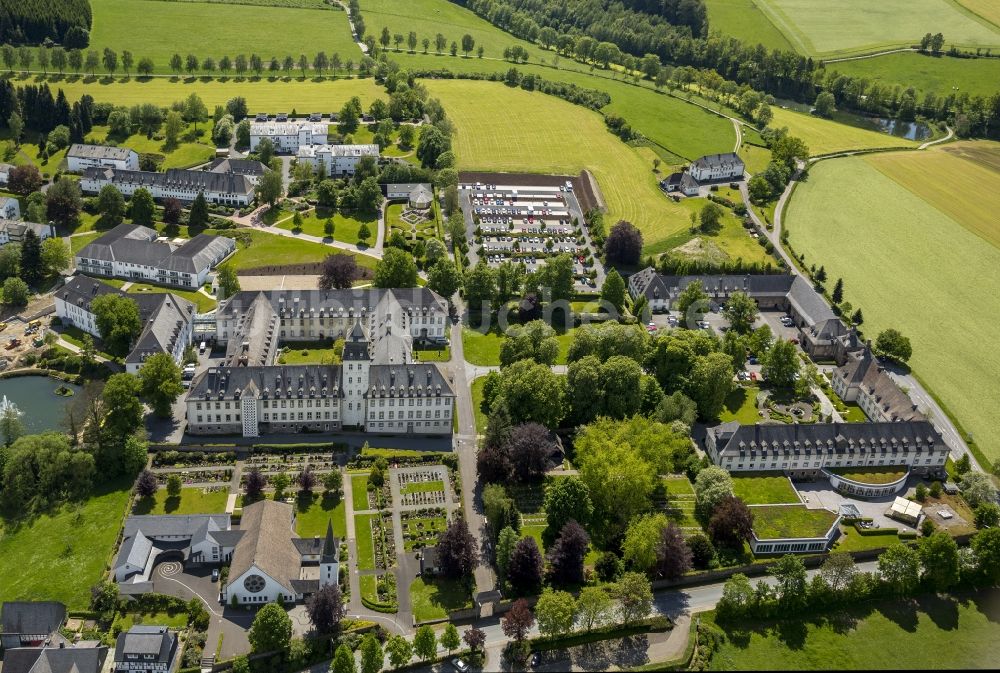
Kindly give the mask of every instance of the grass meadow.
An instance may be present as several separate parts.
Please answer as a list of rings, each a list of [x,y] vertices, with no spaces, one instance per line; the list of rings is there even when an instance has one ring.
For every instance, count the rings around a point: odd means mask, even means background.
[[[995,666],[1000,652],[1000,591],[993,589],[970,594],[927,596],[912,600],[875,602],[803,620],[769,621],[726,626],[727,640],[715,654],[710,663],[711,670],[821,670],[833,667],[840,669],[921,669],[928,670],[989,668]]]
[[[302,52],[311,60],[321,50],[329,54],[338,53],[345,62],[349,58],[359,62],[362,53],[351,37],[346,12],[332,9],[309,9],[290,7],[255,6],[251,11],[238,5],[192,2],[165,2],[157,0],[92,0],[93,18],[90,47],[101,53],[105,46],[118,52],[130,50],[137,61],[144,57],[152,58],[157,73],[170,73],[169,61],[173,53],[197,55],[200,62],[211,55],[217,62],[224,54],[232,58],[241,53],[247,56],[255,52],[263,58],[266,66],[272,56],[282,60],[287,54],[297,59]]]
[[[750,44],[761,44],[771,49],[794,51],[795,49],[782,32],[776,28],[767,15],[759,8],[754,0],[706,0],[710,31],[719,31],[724,35],[731,36]]]
[[[474,57],[479,46],[484,47],[484,56],[500,58],[505,48],[518,45],[528,50],[531,60],[535,60],[542,51],[539,47],[505,32],[464,7],[445,0],[409,0],[402,2],[395,0],[360,0],[360,6],[366,25],[366,33],[379,38],[383,27],[388,27],[392,35],[400,34],[406,37],[411,30],[417,33],[418,43],[425,37],[430,40],[428,54],[436,53],[434,39],[439,32],[448,40],[443,53],[450,54],[450,44],[455,41],[459,46],[459,55],[461,55],[461,38],[467,33],[475,39],[475,49],[470,55]],[[423,46],[419,43],[415,52],[423,54]],[[409,49],[405,42],[400,46],[404,52]],[[396,48],[391,42],[390,51]]]
[[[509,88],[499,83],[450,80],[430,80],[425,82],[431,94],[441,99],[456,127],[454,145],[460,169],[472,170],[577,174],[584,169],[590,170],[596,178],[609,208],[608,221],[629,220],[642,230],[645,244],[649,246],[687,227],[689,223],[685,209],[667,199],[659,189],[651,167],[635,151],[607,131],[600,116],[594,112],[541,93]],[[486,98],[494,102],[489,107],[481,104]]]
[[[138,515],[161,515],[165,514],[178,515],[225,513],[228,496],[228,488],[222,488],[216,491],[208,492],[201,488],[182,488],[179,496],[173,497],[168,495],[166,489],[161,488],[151,497],[137,498],[133,512]]]
[[[71,77],[61,80],[48,80],[53,92],[62,88],[70,101],[77,100],[85,93],[93,96],[96,101],[128,106],[144,103],[167,106],[197,92],[210,111],[217,105],[222,105],[235,96],[245,96],[251,111],[275,112],[297,110],[301,112],[323,111],[328,112],[339,110],[352,96],[359,96],[365,109],[376,97],[387,98],[384,90],[371,79],[303,80],[298,78],[253,80],[249,79],[153,78],[145,80],[119,78],[114,80]],[[155,1],[151,4],[182,4]]]
[[[1000,89],[1000,59],[992,58],[967,59],[928,55],[910,52],[887,54],[876,58],[845,61],[827,64],[827,70],[854,77],[861,77],[887,85],[901,84],[905,87],[913,87],[921,100],[928,91],[941,96],[966,93],[972,96],[991,96]]]
[[[783,475],[774,473],[764,473],[757,475],[738,476],[733,478],[735,495],[751,505],[799,503],[800,501],[788,478]]]
[[[351,254],[321,243],[299,240],[292,236],[283,236],[255,230],[248,230],[252,243],[247,247],[238,241],[237,252],[223,265],[232,265],[239,271],[269,266],[319,262],[331,254],[340,253]],[[374,269],[377,259],[368,255],[354,254],[358,266]],[[205,233],[227,233],[210,230]]]
[[[771,108],[775,116],[771,125],[775,128],[787,127],[790,134],[803,139],[808,147],[812,156],[851,150],[879,148],[903,148],[916,147],[918,143],[891,135],[852,126],[825,119],[807,113],[797,112],[775,106]]]
[[[909,364],[966,431],[972,434],[979,449],[991,462],[1000,458],[1000,432],[992,413],[1000,404],[1000,392],[995,377],[1000,368],[1000,354],[992,347],[994,327],[992,316],[1000,315],[1000,294],[989,290],[1000,284],[1000,251],[931,203],[876,168],[875,161],[886,161],[881,155],[868,158],[853,157],[824,161],[812,167],[808,180],[798,186],[784,217],[794,251],[806,254],[806,264],[824,264],[829,278],[844,278],[845,298],[864,311],[864,332],[873,339],[883,328],[896,327],[911,339],[914,353]],[[938,180],[953,185],[953,199],[972,210],[986,193],[1000,191],[1000,178],[995,175],[985,184],[974,184],[963,174],[927,173],[926,181]],[[924,153],[906,153],[905,158],[925,162]],[[978,167],[966,161],[968,172],[978,174]]]
[[[66,505],[18,525],[3,520],[0,527],[0,602],[20,600],[53,600],[62,602],[71,610],[86,610],[90,600],[90,587],[101,579],[118,535],[129,498],[129,484],[117,484],[116,490],[98,491],[83,503]]]
[[[656,91],[650,82],[641,80],[638,85],[623,80],[621,76],[613,71],[604,71],[567,59],[559,60],[557,68],[553,66],[554,52],[542,51],[538,63],[519,64],[515,67],[523,73],[540,76],[548,80],[574,84],[583,88],[602,90],[611,97],[611,102],[601,112],[620,115],[647,138],[665,148],[666,152],[691,160],[706,154],[732,151],[735,143],[735,133],[729,121],[678,98]],[[512,65],[508,62],[487,57],[483,59],[418,54],[394,53],[392,58],[406,68],[420,70],[448,69],[458,73],[481,72],[485,73],[506,72]],[[663,162],[673,163],[667,155]]]
[[[865,0],[841,0],[835,3],[817,3],[813,0],[757,0],[758,6],[799,52],[811,56],[849,55],[914,44],[927,32],[943,32],[949,45],[968,47],[987,47],[1000,46],[1000,31],[995,26],[948,0],[882,0],[876,3]]]

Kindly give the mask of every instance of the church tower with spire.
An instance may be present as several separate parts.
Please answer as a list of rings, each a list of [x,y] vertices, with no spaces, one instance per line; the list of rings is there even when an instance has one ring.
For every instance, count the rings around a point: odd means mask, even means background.
[[[319,587],[321,588],[330,584],[337,584],[339,581],[339,544],[333,533],[332,524],[332,520],[328,520],[328,527],[320,561],[320,570]]]

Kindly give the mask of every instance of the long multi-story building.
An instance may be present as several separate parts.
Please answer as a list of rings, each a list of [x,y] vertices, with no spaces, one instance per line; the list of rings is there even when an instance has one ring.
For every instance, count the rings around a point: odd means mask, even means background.
[[[130,196],[140,188],[147,189],[155,199],[173,198],[189,204],[201,193],[209,202],[229,206],[247,206],[255,200],[255,182],[243,174],[196,170],[172,169],[162,172],[127,170],[99,167],[92,167],[84,170],[80,185],[83,193],[96,194],[106,185],[114,185],[124,196]]]
[[[206,282],[210,270],[236,251],[236,240],[225,237],[200,234],[178,245],[162,240],[156,231],[147,227],[123,223],[93,241],[74,254],[76,268],[86,274],[145,281],[172,286],[197,289]]]
[[[860,406],[868,418],[881,422],[921,420],[925,418],[906,392],[899,387],[878,361],[872,351],[870,343],[866,343],[864,350],[860,353],[851,355],[846,364],[836,369],[831,375],[831,383],[834,390],[840,398],[847,402],[855,402]]]
[[[798,329],[801,347],[814,359],[834,359],[840,364],[846,363],[849,354],[860,351],[863,347],[856,331],[843,323],[807,279],[799,275],[783,274],[704,275],[670,276],[657,273],[654,268],[648,267],[629,277],[628,288],[632,299],[644,295],[653,311],[663,311],[673,308],[681,294],[691,283],[700,282],[711,303],[724,304],[734,293],[743,293],[755,300],[760,309],[785,311],[790,315]]]
[[[137,304],[142,325],[141,331],[125,361],[128,373],[136,373],[148,357],[160,353],[167,353],[178,363],[182,362],[184,351],[192,342],[193,323],[196,305],[171,293],[155,293],[127,294],[100,281],[77,275],[73,277],[54,294],[56,314],[64,325],[74,326],[94,336],[100,336],[95,315],[91,306],[94,299],[103,295],[114,294],[129,298]]]
[[[259,144],[265,138],[270,139],[276,151],[295,153],[300,147],[312,145],[326,144],[328,140],[328,124],[319,122],[297,121],[278,122],[273,120],[265,122],[253,122],[250,126],[250,151],[256,151]]]
[[[139,154],[131,149],[123,147],[115,147],[100,145],[74,143],[69,149],[66,156],[69,172],[80,172],[92,167],[99,167],[135,171],[139,170]]]
[[[372,157],[377,160],[379,156],[379,146],[374,144],[348,145],[333,145],[324,144],[320,145],[300,146],[297,151],[297,161],[308,163],[315,169],[319,169],[321,165],[328,176],[340,176],[353,175],[356,171],[358,163],[365,157]]]
[[[227,347],[225,366],[212,368],[195,379],[187,399],[188,432],[195,434],[239,434],[249,437],[278,432],[333,432],[348,427],[378,432],[426,434],[451,434],[456,395],[443,371],[436,365],[413,362],[413,342],[445,340],[448,330],[448,303],[426,288],[324,291],[241,292],[221,303],[216,313],[216,342]],[[275,365],[278,342],[344,339],[343,363],[334,365]]]

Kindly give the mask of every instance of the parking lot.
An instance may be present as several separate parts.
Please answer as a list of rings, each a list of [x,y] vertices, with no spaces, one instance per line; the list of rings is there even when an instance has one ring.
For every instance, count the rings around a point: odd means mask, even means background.
[[[569,254],[573,257],[577,291],[591,291],[603,285],[604,272],[587,233],[582,210],[574,192],[571,180],[561,185],[507,185],[477,182],[460,184],[460,203],[465,217],[467,238],[470,242],[469,263],[475,266],[481,259],[494,268],[506,261],[522,262],[528,272],[535,272],[543,266],[548,258],[561,254]]]

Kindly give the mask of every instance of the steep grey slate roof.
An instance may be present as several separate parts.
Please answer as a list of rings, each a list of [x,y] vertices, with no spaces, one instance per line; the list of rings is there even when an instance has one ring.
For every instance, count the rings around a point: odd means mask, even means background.
[[[389,289],[375,288],[363,288],[339,290],[296,290],[242,291],[219,303],[217,314],[223,316],[238,316],[262,293],[282,316],[292,316],[313,311],[317,314],[324,312],[333,315],[354,315],[359,317],[373,310],[385,295],[390,295],[405,311],[414,312],[432,309],[447,312],[447,302],[426,287]]]
[[[694,161],[692,165],[702,169],[719,168],[728,168],[731,166],[737,166],[742,168],[744,164],[743,160],[735,153],[722,153],[724,154],[705,155]]]
[[[880,366],[871,349],[870,344],[866,345],[860,356],[852,355],[845,364],[834,371],[834,376],[843,380],[849,385],[858,385],[865,393],[869,395],[885,414],[894,420],[924,420],[924,416],[917,409],[913,401]]]
[[[129,148],[125,147],[113,147],[101,145],[73,143],[67,153],[67,159],[69,157],[96,160],[114,160],[125,161],[133,151]]]
[[[207,171],[179,169],[169,169],[164,172],[137,171],[95,167],[88,167],[83,174],[84,179],[110,181],[111,184],[124,184],[186,190],[194,192],[213,192],[248,196],[254,192],[253,184],[244,175],[232,173],[218,173]]]
[[[244,159],[226,158],[224,159],[216,159],[210,165],[208,170],[215,173],[232,173],[242,175],[260,177],[269,169],[264,164],[259,161]]]
[[[277,365],[266,367],[224,367],[212,368],[196,377],[190,389],[189,398],[211,400],[237,399],[252,383],[256,388],[259,397],[268,399],[308,397],[342,397],[339,386],[342,365],[328,365],[308,364],[304,365]]]
[[[454,394],[449,382],[438,367],[432,364],[411,364],[407,365],[372,365],[369,369],[369,386],[368,397],[387,396],[394,396],[389,392],[394,389],[398,394],[405,389],[410,396],[437,396],[440,389],[440,395],[449,396]]]
[[[0,230],[5,230],[10,238],[21,238],[27,230],[31,230],[41,238],[44,235],[54,235],[54,230],[51,225],[45,224],[0,218]]]
[[[809,322],[814,325],[830,319],[839,321],[836,316],[820,294],[816,292],[810,282],[801,276],[795,276],[788,294],[789,301],[795,306],[800,314],[808,318]]]
[[[165,626],[147,626],[139,625],[133,627],[126,632],[121,633],[117,636],[114,658],[116,662],[126,661],[126,655],[136,655],[142,657],[153,657],[145,660],[170,665],[175,650],[177,637]]]
[[[262,500],[244,507],[240,527],[245,532],[233,552],[229,576],[235,581],[254,565],[291,592],[295,590],[290,580],[299,577],[302,558],[291,540],[296,536],[292,529],[293,511],[291,505],[271,500]]]
[[[66,617],[66,608],[64,604],[58,602],[46,601],[33,602],[27,601],[4,602],[0,610],[0,630],[5,634],[21,634],[30,635],[51,634],[59,630]]]
[[[236,245],[234,239],[204,234],[198,234],[173,251],[158,267],[170,271],[175,271],[196,274],[202,269],[210,267],[213,263],[235,250]]]
[[[869,423],[847,423],[772,425],[739,425],[735,423],[727,423],[708,430],[716,436],[720,457],[728,455],[738,455],[741,449],[745,452],[766,450],[783,452],[787,451],[794,455],[822,450],[828,453],[844,453],[852,450],[885,451],[894,447],[914,449],[931,445],[944,446],[943,439],[929,421],[912,421]]]
[[[140,316],[144,322],[143,329],[132,350],[126,358],[126,362],[141,363],[147,358],[161,352],[172,353],[184,327],[193,319],[195,312],[195,304],[170,293],[148,293],[134,296],[139,306]]]
[[[76,253],[75,257],[111,262],[121,260],[152,266],[159,259],[170,254],[170,247],[165,243],[156,243],[158,233],[154,230],[143,226],[123,223],[93,241]]]
[[[103,646],[93,647],[77,647],[60,648],[56,647],[40,648],[13,648],[6,651],[3,663],[3,673],[99,673],[107,656],[108,648]]]

